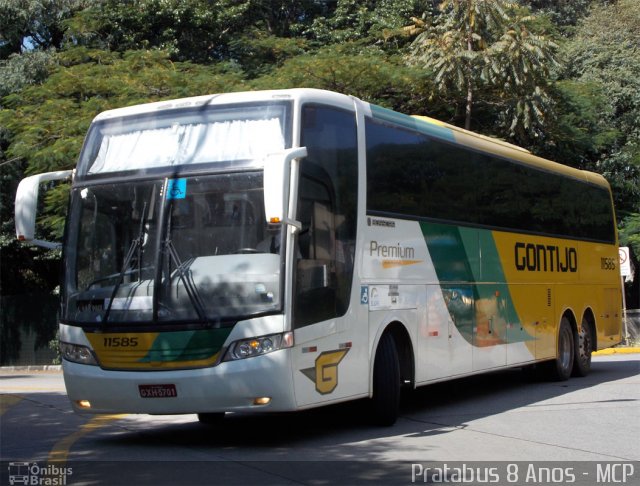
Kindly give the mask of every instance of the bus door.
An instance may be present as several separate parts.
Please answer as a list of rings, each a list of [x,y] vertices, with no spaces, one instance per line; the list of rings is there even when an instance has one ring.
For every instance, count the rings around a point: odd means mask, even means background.
[[[342,398],[366,391],[366,359],[355,359],[364,356],[368,341],[366,321],[356,329],[363,320],[353,313],[360,312],[359,305],[352,305],[352,300],[357,301],[359,294],[352,284],[356,235],[358,180],[357,135],[354,112],[316,104],[302,107],[302,125],[301,144],[307,148],[308,155],[300,162],[296,218],[302,226],[295,236],[294,258],[292,326],[294,331],[293,374],[298,406],[307,406],[315,403]]]

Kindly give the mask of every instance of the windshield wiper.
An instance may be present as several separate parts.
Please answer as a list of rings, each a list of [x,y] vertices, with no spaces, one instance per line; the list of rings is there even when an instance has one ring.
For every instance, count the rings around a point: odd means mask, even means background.
[[[146,221],[147,202],[145,200],[143,207],[138,234],[138,236],[132,240],[129,248],[122,265],[121,270],[114,285],[107,307],[103,316],[102,323],[106,324],[108,320],[113,303],[118,291],[121,286],[125,276],[128,272],[129,265],[137,249],[138,251],[138,280],[140,280],[141,274],[141,254],[144,241],[144,225]]]
[[[176,271],[185,288],[187,295],[201,322],[212,325],[208,319],[205,311],[205,307],[201,296],[194,282],[188,269],[194,259],[192,258],[182,262],[173,242],[171,236],[171,214],[169,214],[166,235],[164,243],[165,252],[167,251],[176,268]]]
[[[203,322],[207,322],[206,314],[201,296],[191,276],[191,273],[187,271],[194,259],[192,258],[182,263],[173,243],[169,238],[165,243],[165,244],[170,256],[174,263],[179,277],[182,281],[188,296],[199,317]]]

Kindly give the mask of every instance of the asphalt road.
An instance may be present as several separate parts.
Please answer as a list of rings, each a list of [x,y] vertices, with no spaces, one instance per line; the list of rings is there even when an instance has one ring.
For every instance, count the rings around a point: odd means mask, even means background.
[[[527,381],[519,370],[510,370],[424,387],[403,397],[401,417],[395,426],[388,428],[371,427],[363,418],[361,402],[296,413],[267,415],[228,414],[221,426],[202,426],[195,416],[79,415],[71,411],[60,372],[0,372],[0,485],[23,478],[34,484],[378,484],[444,483],[432,473],[445,465],[470,470],[475,482],[461,480],[454,484],[571,484],[640,484],[640,354],[594,357],[591,375],[561,383]],[[545,482],[535,472],[543,470]],[[423,469],[434,466],[428,474]]]

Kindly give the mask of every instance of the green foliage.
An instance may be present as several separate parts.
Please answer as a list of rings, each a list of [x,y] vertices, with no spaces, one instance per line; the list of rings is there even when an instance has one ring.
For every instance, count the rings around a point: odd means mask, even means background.
[[[79,44],[94,48],[119,52],[142,49],[159,49],[170,54],[172,59],[183,61],[206,62],[228,58],[228,43],[244,29],[246,18],[252,11],[252,0],[136,0],[132,2],[123,2],[116,0],[106,0],[85,9],[68,22],[71,37]]]
[[[65,21],[73,16],[76,12],[99,0],[1,0],[0,5],[0,59],[5,59],[12,54],[20,54],[29,44],[40,49],[60,48],[64,40],[66,28]]]
[[[59,330],[57,330],[54,338],[49,341],[48,346],[54,353],[55,351],[55,356],[52,360],[51,364],[56,365],[61,365],[61,353],[60,349]]]
[[[578,81],[567,79],[558,82],[553,86],[551,95],[556,105],[555,112],[556,116],[548,120],[545,126],[544,136],[539,138],[535,147],[536,152],[543,156],[567,165],[581,169],[595,170],[595,162],[599,157],[613,146],[620,135],[617,129],[602,121],[612,116],[611,108],[601,89],[599,84]]]
[[[305,53],[308,43],[305,39],[277,37],[256,29],[230,42],[230,55],[234,62],[238,64],[248,78],[255,78],[267,74],[277,67],[281,67],[286,60]]]
[[[592,162],[590,168],[604,174],[614,187],[614,194],[620,213],[639,211],[640,163],[640,103],[640,14],[636,0],[620,0],[614,4],[595,7],[592,14],[579,23],[575,37],[566,44],[563,55],[567,61],[563,76],[578,84],[591,86],[602,102],[598,123],[602,151]]]
[[[263,89],[272,87],[285,88],[305,87],[331,90],[356,96],[374,103],[384,106],[410,112],[415,108],[409,100],[427,91],[427,82],[420,70],[405,66],[400,58],[387,56],[377,48],[362,48],[352,44],[325,47],[315,52],[295,57],[285,62],[283,66],[270,74],[254,81],[251,86],[256,89]]]
[[[59,54],[59,64],[43,84],[26,88],[19,94],[10,95],[5,98],[5,109],[0,112],[0,123],[13,133],[12,143],[7,152],[9,157],[18,157],[29,161],[27,172],[31,173],[72,168],[75,164],[84,136],[93,117],[100,112],[108,109],[140,103],[212,92],[226,91],[230,85],[240,90],[243,82],[234,71],[224,66],[207,67],[186,63],[171,63],[168,53],[161,51],[128,51],[121,54],[105,51],[76,48]]]
[[[2,270],[0,274],[0,295],[12,295],[28,293],[51,292],[59,285],[60,252],[55,250],[48,250],[23,244],[17,241],[12,228],[5,228],[9,225],[3,222],[0,234],[0,266]]]
[[[630,150],[630,146],[625,146],[622,150],[604,155],[597,163],[595,170],[600,173],[608,180],[612,187],[614,202],[618,212],[622,216],[630,212],[636,212],[640,211],[640,164],[638,164],[637,156],[639,147],[635,145]]]
[[[18,92],[24,87],[29,85],[38,84],[45,80],[53,64],[55,55],[53,51],[31,51],[20,55],[16,54],[11,55],[7,60],[0,61],[0,98],[10,94]]]
[[[536,31],[540,25],[535,18],[512,3],[501,0],[490,2],[475,0],[447,0],[440,5],[440,14],[426,20],[423,31],[414,41],[409,59],[413,63],[433,73],[437,91],[434,96],[444,96],[456,101],[459,106],[464,106],[465,128],[471,128],[472,110],[480,92],[484,103],[495,105],[494,116],[501,120],[506,132],[511,136],[525,139],[527,135],[535,137],[541,131],[545,121],[545,114],[550,105],[546,89],[550,79],[550,70],[556,63],[554,55],[557,45]]]
[[[325,15],[327,10],[323,3],[312,0],[249,0],[249,5],[244,20],[245,27],[251,26],[265,32],[269,35],[279,37],[286,37],[301,36],[315,18]]]
[[[511,24],[496,43],[492,45],[481,78],[489,80],[491,86],[499,89],[498,95],[504,100],[505,109],[500,116],[509,124],[509,133],[521,140],[525,140],[527,136],[539,136],[544,130],[546,112],[550,111],[550,99],[547,92],[550,81],[550,72],[557,64],[554,56],[557,45],[544,36],[534,33],[533,17],[524,16],[512,18]]]
[[[631,213],[624,218],[621,223],[619,229],[619,238],[621,246],[628,246],[632,248],[635,255],[640,255],[640,213]]]
[[[361,41],[366,44],[379,43],[380,39],[385,40],[392,38],[397,42],[403,37],[396,35],[412,16],[418,16],[424,7],[424,2],[417,0],[338,0],[334,11],[328,16],[318,16],[307,33],[317,41],[323,44],[332,44]]]
[[[521,3],[530,7],[536,13],[549,15],[554,24],[566,30],[567,27],[576,25],[579,20],[587,15],[590,7],[594,2],[594,0],[523,0]]]

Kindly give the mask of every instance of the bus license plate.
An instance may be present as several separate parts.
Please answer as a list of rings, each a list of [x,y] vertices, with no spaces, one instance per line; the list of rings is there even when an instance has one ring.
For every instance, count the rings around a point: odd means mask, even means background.
[[[175,384],[154,384],[152,385],[139,385],[139,390],[141,398],[164,398],[177,397],[177,392]]]

